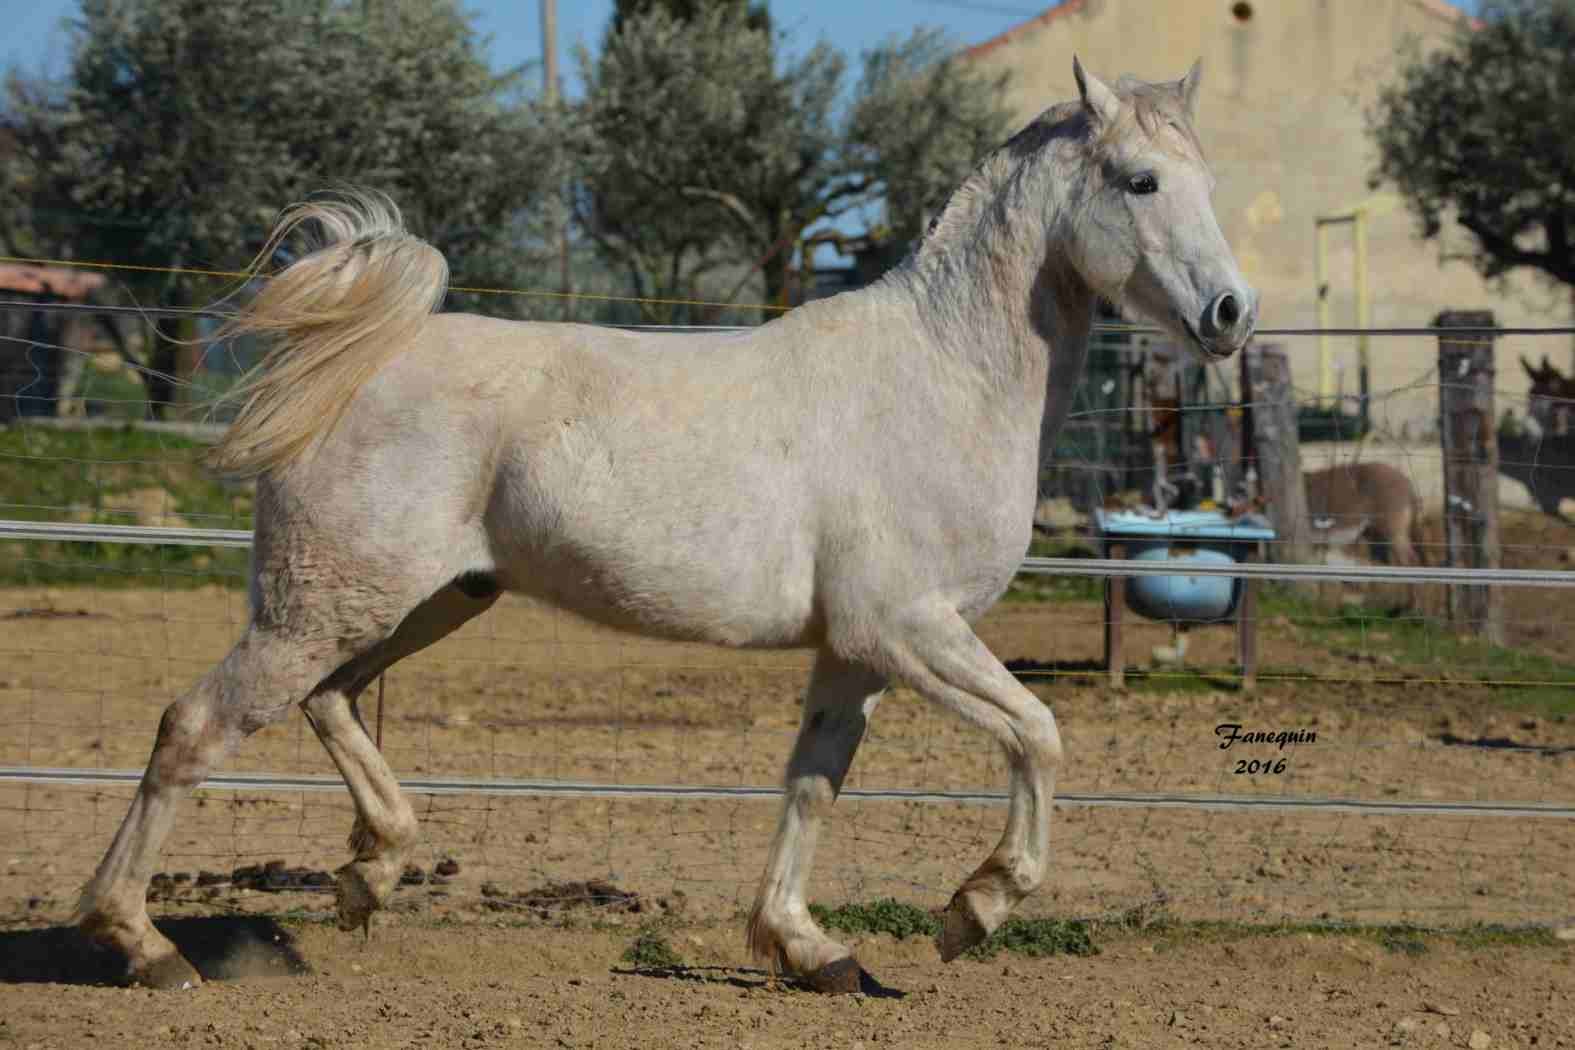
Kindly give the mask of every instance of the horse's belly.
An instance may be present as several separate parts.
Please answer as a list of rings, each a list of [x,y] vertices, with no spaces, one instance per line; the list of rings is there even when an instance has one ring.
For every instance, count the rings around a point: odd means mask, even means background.
[[[604,626],[657,638],[705,642],[738,647],[792,647],[814,643],[818,634],[808,573],[762,573],[758,566],[730,572],[698,560],[683,564],[664,564],[623,551],[587,549],[582,545],[549,545],[540,556],[500,567],[500,576],[506,588],[544,600]]]
[[[654,494],[615,500],[554,489],[551,496],[538,488],[535,498],[512,501],[491,524],[499,578],[507,589],[545,600],[600,624],[653,637],[705,641],[734,646],[790,647],[814,643],[816,632],[812,555],[799,530],[781,516],[674,504]]]

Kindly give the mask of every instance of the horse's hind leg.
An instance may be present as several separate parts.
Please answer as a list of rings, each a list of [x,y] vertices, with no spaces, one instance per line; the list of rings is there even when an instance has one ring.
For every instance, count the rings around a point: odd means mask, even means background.
[[[333,667],[329,658],[291,640],[253,626],[223,660],[163,713],[147,769],[125,818],[98,869],[81,894],[75,921],[94,940],[123,954],[129,978],[158,988],[200,984],[200,977],[169,940],[153,926],[146,911],[146,891],[181,798],[204,779],[250,733],[283,715]]]
[[[804,896],[819,824],[836,797],[887,681],[868,669],[848,663],[823,650],[816,664],[802,712],[800,729],[788,766],[780,821],[748,925],[748,945],[752,954],[770,965],[804,976],[820,991],[858,992],[860,969],[848,948],[829,938],[809,916]]]
[[[366,730],[355,708],[355,699],[370,681],[400,659],[433,644],[491,606],[498,596],[495,587],[469,580],[465,589],[448,585],[409,614],[390,637],[330,677],[302,703],[307,717],[347,784],[357,813],[349,844],[354,858],[337,871],[337,904],[340,926],[345,929],[368,926],[372,912],[381,907],[394,889],[417,835],[417,820],[391,769]]]

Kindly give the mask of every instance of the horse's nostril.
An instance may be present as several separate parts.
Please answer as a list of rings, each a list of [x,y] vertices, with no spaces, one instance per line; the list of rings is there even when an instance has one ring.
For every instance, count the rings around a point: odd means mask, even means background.
[[[1234,325],[1240,319],[1240,309],[1237,301],[1233,295],[1226,293],[1217,301],[1216,313],[1222,328]]]

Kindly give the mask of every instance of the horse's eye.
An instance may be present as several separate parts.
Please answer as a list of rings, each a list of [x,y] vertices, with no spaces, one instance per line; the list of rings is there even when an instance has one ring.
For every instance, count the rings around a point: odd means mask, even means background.
[[[1152,173],[1141,173],[1130,178],[1128,182],[1128,188],[1131,193],[1142,195],[1152,194],[1158,191],[1158,181]]]

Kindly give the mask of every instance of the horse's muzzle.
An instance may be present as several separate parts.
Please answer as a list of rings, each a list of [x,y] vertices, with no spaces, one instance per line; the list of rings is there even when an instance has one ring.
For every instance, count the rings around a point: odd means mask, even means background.
[[[1212,356],[1224,358],[1244,346],[1255,328],[1256,316],[1256,296],[1248,289],[1222,291],[1205,308],[1197,326],[1198,339],[1204,350]]]

